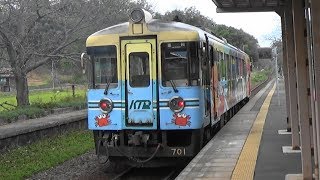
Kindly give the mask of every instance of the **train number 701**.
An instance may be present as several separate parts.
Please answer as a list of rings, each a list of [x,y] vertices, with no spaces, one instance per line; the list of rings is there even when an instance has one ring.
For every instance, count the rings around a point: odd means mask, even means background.
[[[182,156],[186,155],[186,149],[184,148],[173,148],[172,150],[171,148],[172,154],[173,156],[178,155],[178,156]]]

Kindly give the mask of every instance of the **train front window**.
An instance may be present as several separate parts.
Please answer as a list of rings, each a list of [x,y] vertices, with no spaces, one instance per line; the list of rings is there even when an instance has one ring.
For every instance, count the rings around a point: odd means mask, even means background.
[[[198,85],[199,73],[199,62],[197,54],[197,46],[195,42],[174,42],[170,43],[164,43],[161,45],[162,69],[162,86],[172,86],[172,80],[176,86],[194,86]]]
[[[134,52],[136,53],[131,53],[129,56],[129,83],[131,87],[148,87],[150,84],[150,79],[149,60],[149,54],[145,52]]]
[[[94,84],[96,88],[105,88],[105,86],[109,83],[110,83],[109,88],[114,88],[118,86],[117,66],[117,62],[116,47],[114,46],[104,46],[102,47],[91,47],[87,49],[88,54],[91,56],[94,66],[93,65],[94,79]]]

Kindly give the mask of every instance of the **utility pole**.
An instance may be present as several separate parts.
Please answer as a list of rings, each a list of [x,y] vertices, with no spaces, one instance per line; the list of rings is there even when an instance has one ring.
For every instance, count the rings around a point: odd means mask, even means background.
[[[52,61],[51,65],[51,69],[52,81],[52,88],[55,89],[55,79],[54,66],[54,62],[52,59],[51,63]]]
[[[277,93],[278,105],[280,106],[279,92],[278,75],[278,67],[277,58],[278,54],[277,51],[277,47],[273,48],[272,51],[274,56],[275,64],[275,68],[276,74],[275,72],[276,78],[276,83]]]

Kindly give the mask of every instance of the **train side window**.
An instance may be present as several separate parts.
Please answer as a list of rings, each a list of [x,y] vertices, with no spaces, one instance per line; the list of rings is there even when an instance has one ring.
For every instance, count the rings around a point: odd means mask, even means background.
[[[241,63],[240,58],[236,58],[237,74],[237,78],[240,78],[240,61]]]
[[[234,79],[237,79],[238,75],[238,68],[237,64],[238,66],[237,57],[234,57],[234,63],[233,61],[234,65]]]
[[[247,69],[246,62],[247,61],[243,60],[243,76],[246,77],[247,75]]]
[[[219,51],[218,53],[217,49],[213,49],[213,62],[216,62],[213,64],[217,64],[219,60]]]
[[[227,57],[229,58],[228,61],[229,65],[228,63],[228,79],[231,80],[232,80],[232,56],[230,55]]]
[[[218,72],[217,73],[219,82],[221,79],[221,70],[220,72],[221,67],[221,63],[220,54],[222,52],[217,51],[216,53],[216,57],[217,56],[215,61],[218,61],[216,63]]]
[[[212,46],[209,45],[209,59],[210,69],[211,69],[212,64],[213,66],[214,56],[214,52]]]
[[[243,77],[243,61],[240,57],[239,61],[240,65],[239,63],[240,73],[240,77]]]
[[[231,69],[230,56],[228,54],[224,54],[224,59],[226,63],[226,67],[225,65],[226,71],[225,69],[226,73],[226,80],[230,80],[231,78]]]
[[[226,62],[225,60],[222,52],[219,52],[220,69],[219,72],[221,73],[218,73],[222,75],[220,77],[222,78],[219,80],[226,80]]]
[[[189,51],[190,57],[189,55],[190,73],[189,77],[190,79],[190,85],[192,86],[196,86],[198,85],[199,73],[199,61],[197,51],[197,47],[196,43],[191,42],[193,43],[188,43],[189,45]]]
[[[234,58],[231,54],[230,59],[230,78],[231,80],[234,79],[235,70],[234,69]]]
[[[234,74],[234,79],[237,79],[238,77],[238,66],[237,57],[234,57],[234,71],[235,69]]]
[[[233,56],[231,56],[231,75],[232,77],[230,78],[235,79],[236,77],[237,71],[236,70],[236,66],[235,57]]]
[[[206,47],[206,51],[202,54],[201,60],[202,66],[202,81],[203,85],[210,85],[210,71],[211,67],[209,67],[209,66],[211,62],[209,61],[211,61],[210,48],[207,53],[207,48],[209,48],[210,46],[207,47],[207,45],[208,44],[204,43],[204,47]]]
[[[238,67],[239,64],[238,59],[239,58],[235,57],[235,78],[238,79],[239,73],[239,65]]]
[[[216,61],[218,61],[218,51],[217,53],[216,48],[215,50],[213,46],[210,46],[210,55],[211,67],[214,66]]]

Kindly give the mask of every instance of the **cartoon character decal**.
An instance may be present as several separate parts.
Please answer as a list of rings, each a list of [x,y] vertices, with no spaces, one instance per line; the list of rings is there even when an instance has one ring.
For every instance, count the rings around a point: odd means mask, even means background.
[[[95,125],[96,127],[100,127],[107,126],[111,124],[110,115],[108,114],[102,114],[95,117]]]
[[[190,115],[186,115],[185,113],[175,113],[173,114],[172,123],[179,126],[187,126],[187,124],[190,128],[191,122],[192,121],[188,121],[191,119]]]

